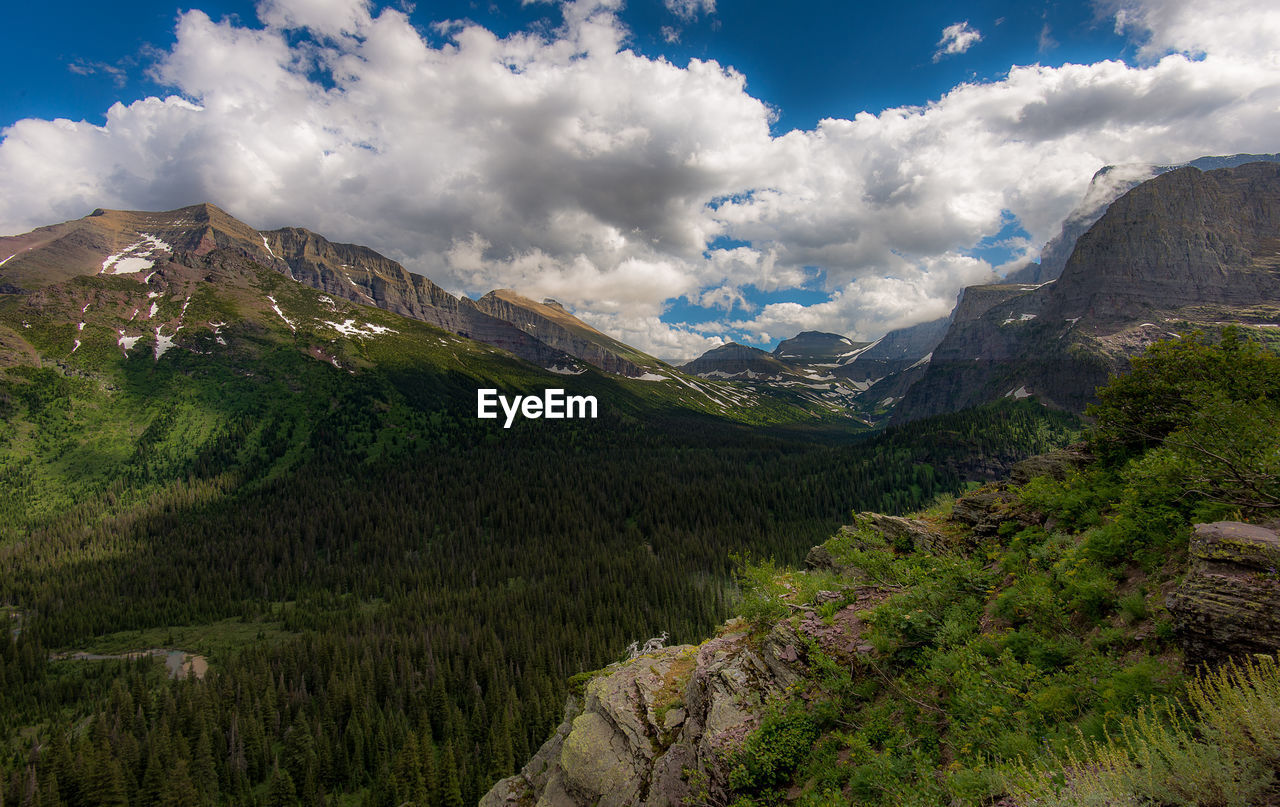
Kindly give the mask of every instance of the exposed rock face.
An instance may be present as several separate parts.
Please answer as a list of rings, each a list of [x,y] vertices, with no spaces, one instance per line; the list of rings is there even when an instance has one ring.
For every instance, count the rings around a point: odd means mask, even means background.
[[[556,301],[535,302],[512,291],[503,289],[490,292],[477,301],[464,300],[463,302],[492,317],[511,324],[520,330],[555,349],[576,357],[607,372],[638,378],[659,363],[656,360],[596,330],[570,314]]]
[[[1040,284],[1054,280],[1061,275],[1078,239],[1101,217],[1111,203],[1122,195],[1143,182],[1163,173],[1188,166],[1204,171],[1237,166],[1253,162],[1280,162],[1280,154],[1238,154],[1227,156],[1202,157],[1184,165],[1121,164],[1105,166],[1094,175],[1083,199],[1066,219],[1059,233],[1048,242],[1042,250],[1039,262],[1025,265],[1007,275],[1004,282]]]
[[[975,405],[1003,397],[1034,395],[1043,403],[1081,412],[1107,377],[1126,368],[1128,357],[1176,331],[1199,326],[1212,329],[1226,322],[1273,323],[1280,315],[1280,163],[1260,162],[1203,173],[1192,166],[1170,171],[1135,188],[1110,205],[1104,215],[1079,240],[1058,281],[1003,299],[977,318],[957,317],[934,353],[925,376],[909,390],[893,416],[899,422]]]
[[[835,371],[836,375],[858,381],[878,381],[898,374],[920,361],[934,350],[948,330],[950,316],[892,331],[857,354]],[[898,397],[902,391],[890,391],[879,395],[889,394]]]
[[[661,807],[705,803],[724,793],[727,774],[723,754],[737,747],[756,724],[764,702],[799,681],[801,642],[788,623],[783,622],[756,648],[742,631],[732,631],[698,646],[675,646],[614,666],[588,683],[581,705],[571,700],[564,723],[519,774],[499,782],[480,802],[485,807],[505,805],[538,805],[542,807],[576,807],[580,805]]]
[[[1025,484],[1034,477],[1048,477],[1058,480],[1065,479],[1069,472],[1082,468],[1094,459],[1088,451],[1086,444],[1081,443],[1048,453],[1029,457],[1017,463],[1012,467],[1009,477],[1011,483],[1017,485]]]
[[[936,554],[946,550],[947,538],[926,522],[919,520],[868,512],[859,514],[859,519],[864,521],[869,526],[882,534],[886,540],[903,551],[919,551]]]
[[[732,342],[708,351],[698,358],[678,368],[687,373],[708,377],[732,377],[746,375],[764,378],[777,376],[791,372],[791,368],[771,354],[759,349]]]
[[[425,277],[410,272],[399,264],[366,247],[333,242],[302,228],[285,228],[262,234],[273,255],[291,277],[312,287],[357,303],[368,304],[430,323],[462,336],[496,346],[543,367],[568,361],[564,353],[502,320],[482,312],[469,300],[454,297]]]
[[[1167,605],[1174,618],[1176,631],[1190,661],[1217,662],[1229,657],[1258,653],[1272,654],[1280,650],[1280,536],[1273,530],[1236,521],[1195,525],[1190,546],[1191,566],[1180,587],[1169,597]]]

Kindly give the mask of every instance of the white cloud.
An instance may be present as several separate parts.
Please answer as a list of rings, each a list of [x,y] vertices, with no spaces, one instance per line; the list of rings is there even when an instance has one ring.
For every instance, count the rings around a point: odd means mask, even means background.
[[[553,33],[519,33],[503,38],[467,22],[443,25],[444,45],[432,45],[398,11],[333,0],[265,0],[257,27],[186,12],[154,75],[177,94],[112,106],[104,124],[27,119],[5,127],[0,145],[0,232],[19,232],[105,207],[164,210],[207,199],[260,228],[303,225],[340,240],[368,244],[455,291],[483,292],[500,286],[558,299],[598,327],[664,357],[688,358],[687,351],[734,336],[731,320],[748,333],[784,337],[808,327],[863,337],[946,314],[959,289],[986,276],[991,267],[965,254],[1003,228],[1012,214],[1030,235],[1028,248],[1045,242],[1080,200],[1094,171],[1107,163],[1172,163],[1207,154],[1273,151],[1280,120],[1280,23],[1270,3],[1231,0],[1224,13],[1158,0],[1112,7],[1124,29],[1143,41],[1147,62],[1017,67],[996,81],[962,85],[926,104],[823,121],[814,129],[771,136],[772,110],[746,93],[745,76],[714,62],[694,60],[684,67],[632,53],[616,13],[621,0],[579,0],[562,5],[565,24]],[[775,304],[750,313],[739,291],[748,285],[765,293],[812,285],[817,270],[824,275],[831,298],[815,305]],[[675,327],[658,320],[670,301],[681,298],[731,310],[719,323]]]
[[[714,15],[716,8],[716,0],[664,0],[665,6],[670,12],[687,21],[695,18],[700,14]]]
[[[940,40],[936,43],[939,49],[934,53],[933,59],[935,63],[945,56],[965,53],[974,45],[982,39],[981,32],[971,27],[967,21],[962,21],[944,27]]]

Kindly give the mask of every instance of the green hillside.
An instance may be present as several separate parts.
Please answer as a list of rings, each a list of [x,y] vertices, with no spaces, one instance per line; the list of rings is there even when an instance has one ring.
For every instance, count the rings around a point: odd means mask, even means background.
[[[522,764],[560,716],[569,676],[612,659],[631,641],[663,631],[691,640],[724,619],[734,598],[730,554],[749,552],[793,562],[857,508],[911,509],[1017,458],[1065,442],[1075,422],[1027,401],[939,419],[857,441],[843,420],[820,418],[780,397],[732,406],[731,385],[621,380],[592,371],[561,377],[415,320],[325,297],[237,256],[214,252],[187,268],[169,264],[162,285],[115,277],[81,277],[0,303],[0,480],[0,602],[12,625],[0,648],[0,790],[5,804],[388,804],[407,785],[427,804],[473,803],[494,781]],[[519,393],[557,386],[601,399],[597,420],[519,421],[510,429],[473,417],[478,385]],[[156,327],[176,345],[156,356]],[[157,305],[143,327],[135,308]]]

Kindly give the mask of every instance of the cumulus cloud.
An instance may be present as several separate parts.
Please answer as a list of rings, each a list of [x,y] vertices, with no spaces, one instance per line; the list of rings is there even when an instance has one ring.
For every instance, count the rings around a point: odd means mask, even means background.
[[[941,37],[937,43],[938,49],[934,54],[933,61],[938,62],[945,56],[965,53],[974,45],[982,39],[981,32],[971,27],[967,21],[962,21],[947,26],[943,29]]]
[[[774,136],[772,110],[746,92],[746,76],[715,61],[692,60],[684,67],[633,53],[617,14],[621,0],[573,0],[560,6],[565,21],[556,31],[497,35],[471,23],[444,23],[433,45],[395,8],[374,12],[365,0],[263,0],[254,26],[186,11],[153,73],[174,95],[112,106],[102,126],[66,120],[21,120],[5,128],[0,146],[0,232],[13,232],[84,215],[97,206],[165,210],[208,199],[257,227],[306,226],[339,240],[368,244],[456,292],[482,293],[501,286],[560,300],[594,326],[666,358],[684,359],[727,338],[770,340],[814,328],[871,339],[887,329],[945,315],[962,286],[989,278],[993,267],[969,254],[1015,219],[1028,234],[1027,250],[1046,241],[1080,200],[1094,171],[1106,164],[1182,161],[1206,154],[1276,150],[1271,134],[1280,128],[1279,12],[1259,0],[1249,14],[1239,0],[1221,15],[1184,4],[1157,0],[1113,6],[1117,24],[1142,43],[1145,62],[1015,67],[997,81],[963,84],[927,104],[865,113]],[[811,285],[822,276],[830,298],[817,304],[778,303],[751,310],[742,288],[768,293]],[[659,318],[679,298],[724,314],[715,324],[669,324]]]

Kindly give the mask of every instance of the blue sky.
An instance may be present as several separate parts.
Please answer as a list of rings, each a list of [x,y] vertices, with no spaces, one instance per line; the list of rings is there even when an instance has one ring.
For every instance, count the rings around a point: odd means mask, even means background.
[[[1183,0],[857,4],[679,0],[378,4],[357,0],[198,0],[189,7],[151,0],[120,8],[101,3],[25,4],[5,10],[5,29],[17,32],[0,52],[8,79],[0,88],[0,231],[8,233],[83,215],[96,206],[165,209],[207,199],[263,230],[292,223],[376,248],[461,294],[502,286],[560,299],[588,322],[665,358],[684,359],[731,338],[766,347],[807,328],[865,338],[946,313],[958,291],[1033,257],[1106,163],[1176,162],[1205,154],[1280,150],[1269,132],[1280,131],[1280,12],[1261,0],[1223,0],[1211,10]]]
[[[683,18],[658,0],[632,0],[618,15],[633,33],[628,45],[641,53],[683,64],[692,58],[717,60],[746,74],[748,91],[778,110],[775,132],[812,128],[821,119],[928,102],[963,81],[996,79],[1013,64],[1080,62],[1133,58],[1133,46],[1086,2],[1044,2],[894,3],[721,1],[714,12]],[[5,12],[6,29],[23,33],[9,38],[0,54],[5,75],[23,77],[0,86],[0,123],[26,117],[83,119],[100,124],[110,104],[173,91],[146,76],[158,53],[172,46],[178,13],[196,7],[215,19],[231,17],[256,25],[255,3],[207,0],[187,5],[165,0],[143,0],[127,4],[128,14],[112,3],[17,3]],[[426,34],[441,20],[470,19],[498,34],[560,25],[560,13],[552,3],[416,2],[409,18]],[[933,61],[942,29],[957,22],[967,22],[983,36],[966,52]]]

